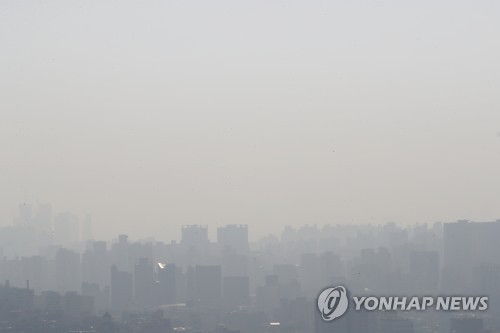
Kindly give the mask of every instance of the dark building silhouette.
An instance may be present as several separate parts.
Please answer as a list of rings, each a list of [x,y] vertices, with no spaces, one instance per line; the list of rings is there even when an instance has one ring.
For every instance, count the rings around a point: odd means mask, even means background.
[[[135,301],[139,307],[149,307],[153,305],[153,301],[154,281],[155,283],[153,265],[149,263],[147,258],[141,258],[138,263],[135,267],[134,276],[134,289]]]
[[[92,248],[85,251],[82,256],[82,282],[96,283],[102,288],[109,285],[110,275],[109,264],[109,259],[106,242],[102,241],[96,241],[90,243]]]
[[[465,288],[471,292],[479,292],[480,281],[477,272],[481,264],[493,264],[500,265],[500,243],[497,238],[500,233],[500,220],[493,222],[471,222],[464,219],[454,223],[444,223],[444,252],[443,275],[443,284],[447,292],[454,293],[459,292]]]
[[[184,226],[182,242],[161,243],[154,240],[130,241],[126,235],[120,235],[108,251],[106,241],[90,241],[72,244],[70,248],[33,242],[23,249],[21,239],[36,239],[38,232],[32,225],[39,221],[36,216],[28,225],[0,229],[1,245],[9,249],[0,260],[0,280],[10,280],[0,291],[0,331],[37,332],[168,332],[177,331],[210,333],[221,332],[281,332],[410,333],[417,332],[440,333],[453,332],[482,333],[500,331],[498,319],[500,300],[500,266],[495,235],[499,222],[480,223],[462,222],[445,224],[446,230],[440,231],[441,224],[434,224],[432,228],[422,225],[405,228],[393,224],[356,226],[349,225],[307,226],[294,230],[287,228],[281,239],[271,235],[249,245],[247,226],[235,225],[219,228],[217,243],[209,241],[207,226]],[[488,312],[469,312],[470,316],[449,319],[458,313],[427,311],[349,311],[332,322],[323,322],[316,304],[318,293],[326,287],[344,285],[353,295],[425,295],[449,292],[452,287],[458,290],[455,295],[489,295]],[[15,256],[18,249],[27,254],[36,247],[39,255]]]
[[[204,303],[212,302],[215,303],[219,302],[221,300],[222,292],[222,281],[221,268],[220,266],[202,265],[197,265],[195,268],[195,287],[196,293],[195,295],[196,299]]]
[[[224,305],[229,307],[233,307],[247,305],[249,302],[249,278],[245,276],[233,276],[231,277],[224,277],[223,282],[223,297]]]
[[[118,271],[117,266],[112,266],[111,271],[111,305],[114,312],[120,312],[129,309],[132,304],[133,300],[133,278],[131,273],[126,272],[122,271]]]
[[[158,264],[158,272],[159,294],[160,300],[159,304],[165,305],[166,304],[175,304],[177,301],[177,268],[175,264]]]
[[[410,276],[413,282],[414,293],[433,293],[437,292],[439,285],[439,273],[440,269],[439,260],[439,253],[435,251],[420,251],[410,253]]]
[[[80,292],[81,287],[80,254],[70,250],[64,249],[59,249],[56,254],[55,259],[55,278],[57,291],[61,293],[72,292]]]

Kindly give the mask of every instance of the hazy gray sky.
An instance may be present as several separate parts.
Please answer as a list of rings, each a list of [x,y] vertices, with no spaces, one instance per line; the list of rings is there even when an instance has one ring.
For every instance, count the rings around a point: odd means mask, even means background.
[[[125,231],[135,238],[151,235],[165,239],[177,238],[181,224],[205,224],[248,223],[253,237],[280,230],[283,224],[395,222],[408,223],[466,218],[480,220],[500,218],[500,5],[499,1],[248,1],[92,0],[26,1],[2,0],[0,8],[0,224],[11,224],[19,202],[52,202],[55,211],[92,212],[95,232],[105,238]]]

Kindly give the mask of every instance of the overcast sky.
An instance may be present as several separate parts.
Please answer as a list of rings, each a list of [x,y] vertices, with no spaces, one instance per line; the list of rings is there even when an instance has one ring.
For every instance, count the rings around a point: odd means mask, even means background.
[[[266,1],[76,0],[27,1],[5,0],[0,1],[0,225],[11,225],[19,202],[52,203],[54,210],[92,214],[96,236],[105,238],[124,232],[135,239],[151,235],[166,240],[179,237],[181,224],[208,224],[211,228],[228,223],[249,223],[252,238],[279,231],[286,224],[362,223],[451,221],[461,218],[485,221],[500,218],[500,3],[496,1],[350,1]]]

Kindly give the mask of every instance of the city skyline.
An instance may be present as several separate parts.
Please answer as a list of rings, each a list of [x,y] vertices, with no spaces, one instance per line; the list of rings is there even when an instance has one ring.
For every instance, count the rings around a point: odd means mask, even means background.
[[[32,246],[24,236],[22,242],[5,243],[3,238],[0,259],[0,282],[0,324],[31,332],[53,332],[84,331],[104,333],[143,329],[144,333],[185,331],[214,333],[293,332],[299,333],[326,332],[358,333],[363,328],[373,333],[494,333],[500,331],[497,316],[500,312],[500,258],[496,255],[500,250],[496,236],[500,231],[500,220],[489,222],[462,221],[418,225],[404,228],[395,224],[358,226],[354,225],[306,226],[296,229],[288,226],[278,235],[272,235],[256,242],[248,242],[248,225],[227,225],[219,228],[215,242],[209,239],[207,225],[187,225],[182,227],[182,237],[179,241],[167,243],[151,239],[139,241],[123,234],[112,241],[91,241],[63,246],[56,243],[42,244],[34,253],[16,254],[8,246]],[[424,295],[446,298],[440,295],[468,295],[476,300],[486,295],[488,310],[474,309],[445,312],[429,308],[424,311],[351,311],[332,322],[325,322],[314,305],[319,292],[324,288],[343,285],[355,295],[383,296],[388,295]],[[8,309],[22,317],[8,315]],[[29,231],[21,223],[20,230]],[[17,318],[31,318],[27,322]],[[39,326],[34,331],[30,325]]]
[[[50,232],[55,241],[56,244],[66,244],[66,242],[84,242],[90,240],[104,240],[111,241],[121,235],[130,234],[124,230],[113,230],[111,235],[103,235],[94,232],[94,224],[91,214],[85,214],[82,216],[66,211],[55,211],[50,203],[44,203],[36,205],[24,203],[19,203],[17,215],[12,219],[12,223],[5,226],[0,226],[0,229],[11,226],[14,227],[25,226],[32,227],[38,230],[44,230]],[[252,234],[251,224],[239,223],[233,220],[233,223],[221,223],[214,225],[203,223],[173,224],[179,229],[174,234],[162,232],[167,229],[161,227],[154,233],[147,235],[140,235],[136,240],[147,240],[152,239],[165,242],[178,241],[182,239],[184,228],[190,226],[205,226],[207,239],[214,241],[221,237],[219,229],[229,225],[234,226],[243,225],[248,228],[248,239],[252,242],[257,242],[262,239],[274,234],[278,234],[286,228],[300,228],[308,226],[315,228],[349,225],[351,221],[324,222],[322,223],[305,223],[297,225],[286,224],[278,226],[277,232],[272,229],[267,233],[260,235]],[[359,223],[353,224],[359,227],[364,225],[373,226],[380,226],[391,224],[410,228],[416,225],[431,225],[437,223],[449,223],[455,221],[463,221],[492,222],[500,221],[500,218],[479,221],[473,219],[460,218],[450,221],[421,221],[411,224],[399,223],[396,221],[388,221],[376,223],[373,220],[366,223]],[[58,224],[62,221],[66,222],[66,231],[67,235],[63,237],[57,235]]]

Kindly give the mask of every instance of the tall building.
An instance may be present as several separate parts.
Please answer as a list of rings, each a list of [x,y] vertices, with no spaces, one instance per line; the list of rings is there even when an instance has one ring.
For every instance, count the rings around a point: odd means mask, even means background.
[[[444,232],[443,285],[444,290],[448,292],[461,292],[464,288],[472,293],[478,292],[479,281],[478,280],[480,266],[483,264],[489,264],[500,265],[500,243],[497,238],[500,233],[500,220],[493,222],[471,222],[466,220],[462,220],[457,222],[444,224]]]
[[[85,241],[93,239],[92,224],[91,216],[88,214],[87,214],[82,224],[82,231],[81,236],[82,234],[82,240]]]
[[[175,264],[168,264],[166,265],[162,264],[158,264],[158,274],[160,301],[159,305],[174,304],[177,302],[177,282],[176,284],[177,276],[177,268]]]
[[[193,266],[198,264],[203,263],[205,257],[208,252],[209,245],[208,232],[208,227],[205,225],[182,225],[182,230],[181,247],[184,251],[184,264]]]
[[[196,291],[195,296],[198,300],[203,301],[208,301],[215,302],[221,300],[222,291],[221,266],[208,266],[197,265],[195,268],[195,281]]]
[[[367,289],[376,294],[386,294],[391,291],[393,285],[391,282],[392,262],[391,255],[387,248],[380,247],[376,250],[372,248],[361,249],[361,255],[356,264],[351,267],[350,278],[351,283],[350,287],[352,290],[359,291]]]
[[[208,227],[205,225],[183,225],[182,228],[181,239],[181,243],[186,246],[192,246],[196,247],[205,245],[209,243],[208,234]]]
[[[19,216],[17,221],[19,225],[28,225],[32,223],[32,209],[31,205],[26,203],[21,203],[18,208],[18,212]]]
[[[222,252],[221,260],[223,271],[223,276],[248,276],[248,256],[244,254],[235,253],[230,250]]]
[[[54,241],[56,245],[61,245],[65,246],[72,245],[76,242],[78,242],[80,233],[79,230],[79,222],[77,217],[72,215],[68,213],[61,213],[56,216],[54,220]]]
[[[141,258],[135,266],[134,275],[134,290],[135,300],[138,305],[142,307],[147,307],[153,305],[153,286],[155,281],[154,276],[153,264],[149,263],[147,258]]]
[[[117,267],[113,265],[111,268],[111,304],[113,311],[118,312],[118,313],[128,309],[132,305],[133,301],[133,278],[131,273],[123,271],[118,271]]]
[[[410,253],[410,277],[412,281],[412,284],[415,289],[414,292],[417,293],[423,292],[428,293],[437,292],[439,285],[439,273],[440,269],[439,262],[439,253],[435,251],[420,251]]]
[[[331,285],[332,283],[340,281],[345,279],[344,276],[345,276],[344,265],[342,260],[340,256],[330,251],[327,252],[323,253],[319,256],[319,274],[320,278],[319,281],[320,285],[324,286]]]
[[[121,234],[118,238],[118,242],[112,245],[111,250],[111,264],[116,265],[118,270],[129,271],[129,244],[127,235]]]
[[[35,223],[39,230],[41,230],[45,232],[50,233],[52,232],[52,208],[50,204],[42,204],[38,206],[38,211],[35,217]]]
[[[40,256],[33,256],[31,257],[24,257],[21,259],[21,263],[23,274],[23,280],[28,281],[30,289],[34,290],[35,293],[39,293],[43,290],[46,290],[46,285],[44,280],[43,271],[47,264],[47,258]]]
[[[94,301],[94,308],[98,313],[102,313],[110,309],[110,304],[109,286],[103,287],[105,288],[100,288],[98,284],[92,283],[82,282],[82,296],[91,297]]]
[[[96,241],[91,243],[91,249],[85,251],[82,256],[82,276],[83,282],[96,283],[102,288],[109,285],[109,261],[108,254],[106,246],[106,242],[102,241]]]
[[[80,295],[75,292],[69,292],[64,295],[63,299],[64,311],[64,315],[72,319],[75,319],[83,317],[88,317],[94,314],[95,307],[93,297],[84,295]]]
[[[33,290],[26,288],[20,288],[10,287],[8,280],[4,285],[0,285],[0,314],[6,314],[13,315],[17,313],[32,311],[34,306],[34,294]],[[2,317],[3,320],[5,317]]]
[[[234,224],[232,225],[227,225],[223,227],[219,227],[217,230],[217,242],[221,247],[229,249],[233,252],[242,253],[248,253],[248,225],[242,225]]]
[[[317,254],[313,253],[302,253],[299,270],[300,283],[303,289],[307,296],[313,297],[317,292],[318,288],[320,287],[319,264],[319,258]]]
[[[226,306],[231,307],[247,305],[249,300],[249,278],[246,276],[233,276],[229,277],[224,277],[223,282],[223,301]]]
[[[81,286],[80,280],[81,276],[80,267],[81,267],[80,260],[80,254],[76,252],[66,249],[61,248],[57,252],[55,258],[55,268],[56,290],[61,293],[72,292],[80,292]]]
[[[54,291],[43,291],[40,296],[40,300],[41,306],[43,312],[48,314],[49,315],[54,315],[59,313],[63,311],[63,300],[61,294],[58,293]]]

